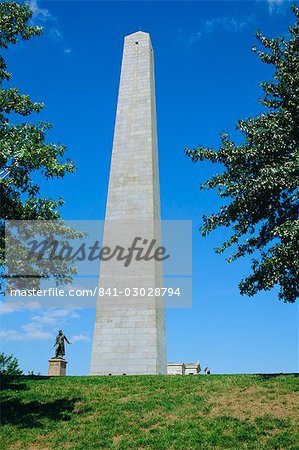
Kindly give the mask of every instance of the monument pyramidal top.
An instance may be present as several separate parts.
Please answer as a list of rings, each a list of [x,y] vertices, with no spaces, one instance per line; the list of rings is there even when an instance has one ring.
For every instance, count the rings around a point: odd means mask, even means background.
[[[145,35],[149,37],[150,36],[149,33],[141,30],[140,30],[138,31],[137,31],[125,36],[125,38],[126,38],[137,35]]]

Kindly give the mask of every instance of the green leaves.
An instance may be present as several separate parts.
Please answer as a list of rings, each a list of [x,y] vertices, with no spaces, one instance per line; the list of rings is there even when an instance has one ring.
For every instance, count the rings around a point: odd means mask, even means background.
[[[4,375],[16,376],[24,374],[22,373],[24,372],[20,369],[19,364],[17,358],[12,355],[6,355],[2,352],[1,354],[0,352],[0,373]]]
[[[29,115],[33,112],[39,112],[43,109],[44,105],[41,103],[33,103],[28,95],[22,95],[17,88],[11,88],[9,89],[1,89],[0,96],[0,106],[1,114],[5,113],[8,114],[12,112],[25,116]]]
[[[27,25],[27,22],[31,19],[33,14],[28,4],[18,4],[14,2],[3,1],[0,5],[0,48],[7,48],[11,44],[16,44],[19,39],[28,40],[35,35],[41,35],[44,30],[40,27]]]
[[[221,253],[232,246],[235,252],[228,258],[229,262],[246,255],[255,255],[252,264],[252,273],[239,284],[240,293],[251,296],[262,290],[268,290],[278,285],[280,299],[286,302],[294,302],[299,295],[299,229],[298,225],[299,207],[299,195],[298,191],[299,179],[299,9],[293,6],[294,13],[297,19],[296,24],[289,28],[290,34],[289,40],[282,38],[269,39],[257,32],[257,38],[267,52],[253,48],[263,62],[274,65],[274,79],[260,84],[265,93],[261,103],[267,108],[266,112],[256,117],[238,121],[237,128],[244,137],[243,145],[235,145],[226,133],[222,135],[221,145],[218,151],[209,148],[185,149],[186,154],[195,162],[208,160],[213,163],[221,163],[224,167],[224,171],[215,175],[200,186],[204,189],[217,189],[219,196],[228,198],[232,201],[215,214],[203,218],[201,233],[205,236],[210,232],[220,226],[231,227],[234,231],[233,236],[215,251]]]
[[[46,142],[46,134],[52,125],[46,122],[33,123],[22,121],[24,117],[40,112],[45,106],[41,103],[33,102],[28,95],[22,94],[16,87],[10,88],[3,87],[3,82],[9,81],[11,76],[6,70],[6,64],[3,56],[0,56],[0,80],[1,84],[0,99],[0,193],[1,197],[0,208],[0,268],[4,266],[5,259],[4,236],[4,220],[55,220],[60,218],[59,207],[63,204],[63,200],[41,197],[39,186],[36,180],[38,175],[48,179],[63,178],[65,174],[75,172],[75,167],[73,161],[63,160],[67,148],[63,145]],[[12,2],[5,1],[0,4],[0,48],[7,49],[11,44],[15,44],[20,40],[26,40],[42,34],[42,28],[28,25],[32,12],[27,4],[19,4]],[[21,121],[16,120],[21,115]]]

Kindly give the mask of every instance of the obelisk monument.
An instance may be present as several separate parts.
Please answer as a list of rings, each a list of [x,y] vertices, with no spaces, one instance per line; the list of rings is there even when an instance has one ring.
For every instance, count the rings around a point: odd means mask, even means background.
[[[139,236],[148,238],[139,230],[148,230],[159,243],[160,200],[157,141],[154,66],[153,51],[149,34],[140,31],[125,37],[114,136],[105,221],[104,241],[110,245],[117,244],[117,239],[129,243],[131,238]],[[114,295],[99,295],[97,301],[90,371],[91,375],[138,374],[166,374],[166,348],[164,308],[157,295],[148,295],[148,290],[162,286],[161,267],[154,261],[133,263],[128,267],[120,267],[120,263],[112,260],[100,269],[99,286],[105,294],[112,287]]]

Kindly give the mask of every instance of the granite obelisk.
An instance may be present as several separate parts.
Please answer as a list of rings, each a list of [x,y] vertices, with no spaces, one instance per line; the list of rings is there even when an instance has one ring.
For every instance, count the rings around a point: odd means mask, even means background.
[[[114,242],[113,225],[117,223],[117,238],[128,239],[134,236],[134,222],[146,224],[142,226],[150,230],[159,242],[160,200],[156,120],[155,88],[153,51],[149,34],[140,31],[125,37],[114,136],[106,210],[104,240]],[[159,298],[152,296],[124,295],[129,292],[133,293],[133,289],[147,289],[161,286],[161,269],[153,260],[143,265],[139,263],[123,269],[110,260],[110,264],[100,268],[99,286],[103,288],[115,288],[116,296],[99,296],[97,301],[90,373],[94,375],[123,374],[166,374],[166,348],[164,308]],[[126,228],[127,222],[131,224],[128,232]]]

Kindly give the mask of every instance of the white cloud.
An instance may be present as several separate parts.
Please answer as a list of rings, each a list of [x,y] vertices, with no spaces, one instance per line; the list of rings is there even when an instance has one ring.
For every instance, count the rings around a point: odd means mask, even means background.
[[[14,302],[16,303],[10,302],[0,302],[0,315],[6,314],[27,310],[37,309],[41,307],[40,303],[33,301],[30,301],[26,302]]]
[[[277,12],[279,9],[283,4],[290,3],[290,0],[267,0],[268,8],[270,14],[274,13],[272,12]]]
[[[33,13],[32,21],[35,26],[40,24],[44,26],[45,30],[45,35],[51,39],[55,41],[61,41],[63,38],[63,34],[58,25],[58,21],[56,17],[46,8],[40,7],[37,0],[31,0],[29,5]]]
[[[281,4],[286,0],[267,0],[267,3],[270,5],[277,5]]]
[[[57,329],[55,328],[61,328],[64,323],[69,319],[76,319],[80,317],[78,313],[73,309],[46,309],[39,314],[31,317],[28,323],[27,323],[22,326],[20,331],[14,329],[4,330],[0,330],[0,339],[8,341],[25,341],[44,340],[53,339]],[[77,336],[74,336],[75,342],[88,340],[87,336],[81,334]],[[9,312],[13,311],[12,307]]]
[[[64,53],[68,54],[71,53],[72,49],[71,51],[71,48],[66,48],[64,51]]]
[[[45,21],[53,17],[49,10],[42,8],[38,5],[37,0],[30,0],[30,5],[29,3],[30,8],[33,12],[33,19],[39,19]]]
[[[13,329],[9,329],[11,330],[0,331],[0,338],[5,341],[23,341],[44,340],[48,340],[54,337],[51,333],[37,329],[22,331],[20,332]]]
[[[67,319],[76,319],[80,317],[78,313],[73,309],[50,309],[43,311],[41,314],[31,317],[32,322],[40,324],[57,325],[61,326],[65,321]]]
[[[52,27],[49,31],[49,34],[52,39],[57,41],[61,41],[63,39],[63,35],[61,31],[56,27]]]
[[[204,23],[203,28],[206,32],[210,33],[215,31],[217,29],[223,29],[227,31],[236,32],[237,32],[243,29],[247,26],[247,22],[233,17],[219,16],[221,17],[214,18],[210,20],[208,20]]]
[[[194,33],[189,37],[188,44],[191,45],[195,43],[199,40],[200,40],[202,36],[202,32],[198,31],[199,32]]]
[[[207,20],[200,25],[199,29],[190,36],[187,40],[188,45],[192,45],[201,39],[204,35],[214,33],[215,31],[222,30],[229,32],[236,33],[242,30],[247,27],[252,20],[252,16],[248,16],[243,19],[238,18],[234,17],[222,16],[218,16],[220,17],[215,17],[211,19]],[[278,0],[276,1],[282,1]]]
[[[73,336],[70,341],[70,342],[74,343],[79,342],[89,342],[90,340],[91,339],[87,336],[83,334],[79,334],[74,336]]]
[[[31,321],[22,326],[22,330],[23,330],[21,334],[23,333],[25,339],[27,340],[44,339],[48,339],[53,336],[53,332],[51,333],[48,331],[43,330],[43,323],[40,321],[36,322],[31,320]]]

